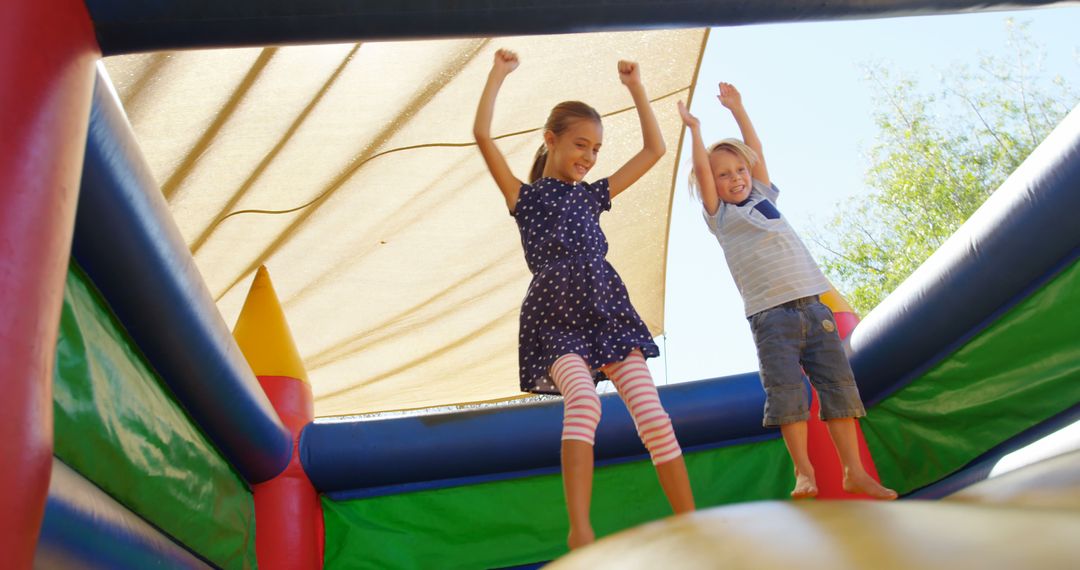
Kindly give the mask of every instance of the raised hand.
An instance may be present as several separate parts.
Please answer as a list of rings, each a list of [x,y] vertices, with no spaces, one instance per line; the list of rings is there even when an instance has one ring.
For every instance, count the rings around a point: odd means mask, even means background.
[[[739,127],[743,140],[757,155],[758,159],[751,169],[752,177],[768,186],[770,182],[768,171],[765,160],[762,143],[744,106],[739,91],[731,83],[720,82],[718,98],[721,104],[729,110]]]
[[[503,75],[507,75],[517,69],[519,62],[517,54],[513,51],[506,49],[498,49],[494,56],[493,71],[499,72]]]
[[[608,188],[612,199],[647,173],[666,153],[666,145],[640,75],[640,66],[634,61],[621,60],[617,63],[620,81],[625,85],[634,102],[640,124],[643,144],[642,149],[608,177]]]
[[[494,54],[494,60],[478,104],[473,129],[473,134],[480,152],[491,174],[503,195],[509,211],[514,212],[521,183],[512,173],[503,155],[496,145],[491,135],[491,127],[496,97],[506,77],[517,68],[519,63],[517,54],[510,50],[500,49]]]
[[[618,63],[618,70],[621,83],[628,87],[641,84],[639,65],[635,62],[626,60],[620,60]]]
[[[717,97],[721,104],[730,110],[734,110],[742,108],[741,96],[735,86],[729,83],[721,82],[719,85],[719,92]]]
[[[685,125],[692,129],[696,129],[700,127],[700,121],[698,118],[691,114],[683,101],[679,100],[677,104],[678,111]]]

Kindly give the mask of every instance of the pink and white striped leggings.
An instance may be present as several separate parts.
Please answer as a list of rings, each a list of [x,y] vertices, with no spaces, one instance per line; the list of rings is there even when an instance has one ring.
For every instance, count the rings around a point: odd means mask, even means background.
[[[653,464],[657,465],[673,460],[681,455],[681,450],[672,428],[670,418],[659,401],[658,394],[642,354],[635,350],[623,361],[606,365],[602,370],[611,379],[634,419],[638,434],[650,454]],[[571,353],[558,358],[551,368],[551,374],[564,399],[564,414],[562,440],[575,440],[594,445],[596,429],[600,419],[601,407],[589,367],[581,356]]]

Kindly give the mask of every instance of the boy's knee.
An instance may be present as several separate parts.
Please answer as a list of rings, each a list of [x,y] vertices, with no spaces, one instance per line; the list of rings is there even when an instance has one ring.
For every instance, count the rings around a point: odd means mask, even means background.
[[[840,384],[828,384],[816,386],[820,402],[820,419],[826,420],[861,417],[867,415],[856,385],[852,382]]]
[[[809,416],[809,403],[806,386],[800,385],[765,387],[766,397],[763,425],[767,427],[776,427],[790,423],[807,420]]]

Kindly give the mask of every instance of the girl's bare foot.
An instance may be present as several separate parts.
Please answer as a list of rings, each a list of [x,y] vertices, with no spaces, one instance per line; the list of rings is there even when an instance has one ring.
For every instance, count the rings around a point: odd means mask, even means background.
[[[818,493],[818,489],[816,483],[813,473],[806,474],[796,470],[796,481],[795,486],[790,494],[793,499],[802,499],[815,497]]]
[[[567,543],[569,550],[574,550],[581,547],[595,542],[595,536],[593,530],[590,528],[579,530],[571,528]]]
[[[856,494],[864,494],[879,500],[895,500],[898,495],[896,491],[885,487],[880,484],[864,471],[858,472],[850,472],[845,470],[845,474],[843,480],[842,485],[845,492]]]

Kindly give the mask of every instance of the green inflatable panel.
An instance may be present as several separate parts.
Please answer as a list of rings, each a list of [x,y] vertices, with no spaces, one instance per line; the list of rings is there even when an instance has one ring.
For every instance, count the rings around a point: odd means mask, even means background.
[[[568,528],[560,474],[555,474],[341,502],[323,498],[326,533],[326,569],[410,569],[497,568],[551,560],[565,553]],[[698,508],[749,500],[785,498],[794,482],[791,464],[781,439],[689,453],[686,459]],[[648,460],[600,467],[595,472],[592,511],[592,522],[599,538],[671,514],[651,464]]]
[[[1080,263],[1074,263],[1052,281],[1017,305],[927,373],[875,406],[861,424],[881,479],[902,494],[935,482],[955,472],[995,446],[1080,403]]]
[[[249,489],[190,420],[142,357],[83,272],[73,262],[67,279],[56,358],[53,388],[56,456],[126,506],[202,557],[223,568],[256,568],[254,502]]]

